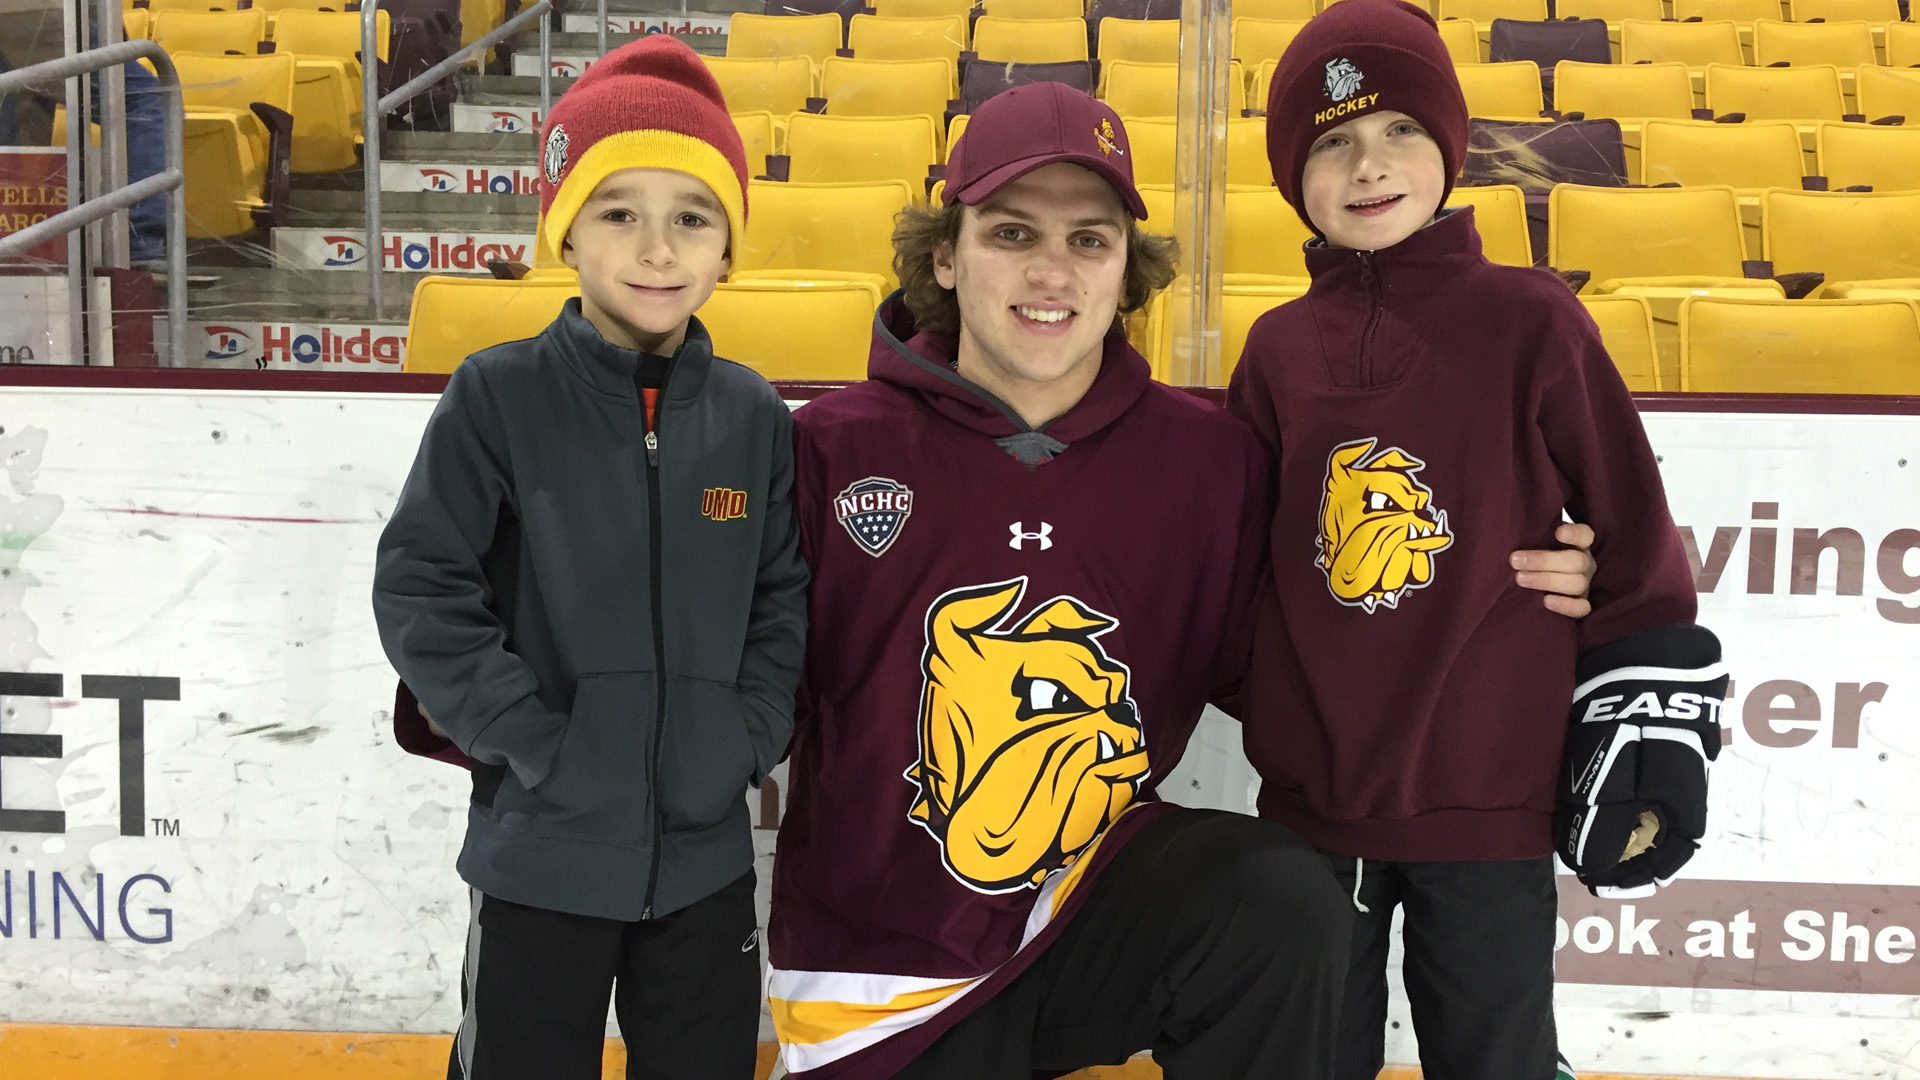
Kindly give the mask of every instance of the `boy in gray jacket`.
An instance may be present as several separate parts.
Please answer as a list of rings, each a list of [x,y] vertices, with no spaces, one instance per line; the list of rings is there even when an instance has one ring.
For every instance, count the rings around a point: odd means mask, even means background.
[[[807,578],[792,514],[791,416],[776,392],[750,369],[713,357],[708,333],[693,316],[725,272],[745,219],[746,156],[713,77],[688,47],[660,34],[611,52],[554,104],[543,134],[542,231],[581,279],[581,293],[540,336],[474,354],[450,378],[380,544],[373,599],[383,645],[412,696],[473,770],[473,797],[458,870],[474,891],[460,1026],[448,1075],[466,1079],[599,1077],[608,995],[630,1046],[627,1077],[748,1079],[753,1073],[760,997],[750,826],[744,795],[785,753],[802,653]]]

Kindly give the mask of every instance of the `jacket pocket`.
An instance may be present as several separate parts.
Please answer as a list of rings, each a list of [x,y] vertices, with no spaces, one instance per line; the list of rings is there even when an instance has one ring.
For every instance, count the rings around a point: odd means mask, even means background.
[[[737,688],[729,684],[670,676],[668,680],[668,726],[662,737],[658,784],[664,823],[669,833],[685,833],[715,824],[737,810],[745,812],[744,794],[756,765]]]
[[[579,675],[569,720],[550,773],[531,791],[522,788],[509,770],[494,801],[495,815],[503,824],[545,835],[635,846],[647,839],[647,778],[656,690],[652,673],[614,672]]]

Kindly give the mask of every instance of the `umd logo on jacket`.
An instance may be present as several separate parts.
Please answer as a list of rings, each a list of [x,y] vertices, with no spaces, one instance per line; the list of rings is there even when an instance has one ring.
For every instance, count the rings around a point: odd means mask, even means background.
[[[1446,512],[1432,507],[1432,490],[1414,477],[1426,464],[1395,446],[1375,453],[1376,438],[1364,438],[1339,445],[1329,455],[1316,564],[1326,573],[1329,589],[1340,603],[1374,613],[1378,607],[1394,608],[1407,593],[1432,582],[1434,554],[1452,545]]]
[[[927,612],[919,759],[904,774],[918,789],[908,815],[939,842],[947,870],[966,887],[982,893],[1004,893],[1040,885],[1049,873],[1071,864],[1130,804],[1150,770],[1143,729],[1129,691],[1130,669],[1107,654],[1099,641],[1118,621],[1067,595],[1047,600],[1025,615],[1016,615],[1029,581],[1024,578],[951,590],[936,599]]]
[[[748,496],[745,491],[726,488],[709,488],[704,490],[701,511],[702,515],[716,521],[722,522],[746,517]]]

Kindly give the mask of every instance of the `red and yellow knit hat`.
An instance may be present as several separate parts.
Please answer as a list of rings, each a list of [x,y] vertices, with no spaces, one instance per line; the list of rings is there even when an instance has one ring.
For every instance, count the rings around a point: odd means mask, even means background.
[[[692,48],[668,35],[658,33],[620,47],[592,65],[552,107],[542,131],[541,184],[542,235],[555,253],[561,252],[575,215],[603,178],[619,170],[646,167],[679,170],[705,182],[726,211],[730,243],[737,246],[745,230],[749,173],[744,148],[716,80]]]

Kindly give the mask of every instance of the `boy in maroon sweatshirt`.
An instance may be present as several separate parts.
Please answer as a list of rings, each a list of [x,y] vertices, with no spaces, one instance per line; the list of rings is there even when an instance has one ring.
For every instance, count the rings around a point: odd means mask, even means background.
[[[1704,833],[1706,768],[1721,742],[1716,710],[1726,682],[1715,637],[1696,624],[1692,578],[1639,417],[1582,304],[1550,273],[1487,262],[1468,207],[1439,213],[1466,149],[1467,108],[1431,15],[1400,0],[1347,0],[1310,22],[1283,57],[1268,102],[1268,147],[1276,183],[1320,239],[1307,245],[1311,290],[1255,323],[1229,393],[1229,408],[1250,424],[1279,460],[1270,545],[1274,585],[1259,609],[1242,711],[1248,756],[1264,778],[1258,807],[1330,854],[1357,912],[1337,1056],[1340,1078],[1373,1078],[1382,1065],[1392,908],[1405,907],[1406,982],[1425,1075],[1432,1080],[1550,1080],[1557,1066],[1551,990],[1556,908],[1554,851],[1596,892],[1631,895],[1672,877]],[[1568,511],[1598,531],[1592,614],[1578,624],[1555,616],[1513,582],[1507,553],[1549,537]]]

